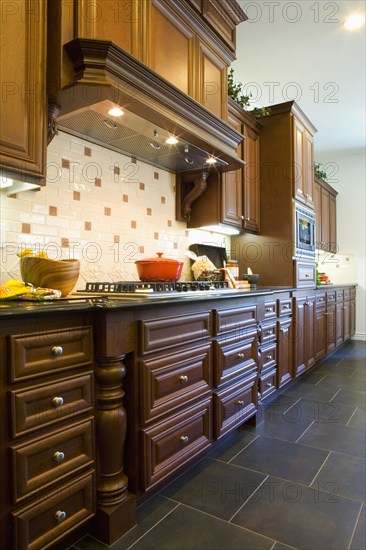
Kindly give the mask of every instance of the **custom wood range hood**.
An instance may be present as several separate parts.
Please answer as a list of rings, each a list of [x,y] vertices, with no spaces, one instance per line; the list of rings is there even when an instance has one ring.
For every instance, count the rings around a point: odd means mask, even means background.
[[[206,159],[212,157],[216,160],[215,169],[222,171],[237,169],[243,162],[236,155],[237,147],[244,137],[204,107],[112,42],[102,40],[79,38],[67,43],[64,47],[70,62],[71,83],[55,95],[49,94],[51,119],[49,125],[50,140],[57,128],[95,143],[174,172],[209,168]],[[118,105],[125,114],[119,118],[108,115],[108,109]],[[179,140],[177,144],[167,145],[164,140],[173,135]]]

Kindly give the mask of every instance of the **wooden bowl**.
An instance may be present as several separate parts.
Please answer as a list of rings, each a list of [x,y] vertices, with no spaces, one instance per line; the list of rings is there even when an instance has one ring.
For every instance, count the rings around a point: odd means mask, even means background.
[[[45,287],[60,290],[63,296],[68,295],[74,287],[78,279],[80,270],[80,264],[79,260],[70,259],[62,260],[54,260],[47,258],[43,258],[30,256],[26,256],[20,259],[20,269],[23,282],[31,283],[34,287]]]

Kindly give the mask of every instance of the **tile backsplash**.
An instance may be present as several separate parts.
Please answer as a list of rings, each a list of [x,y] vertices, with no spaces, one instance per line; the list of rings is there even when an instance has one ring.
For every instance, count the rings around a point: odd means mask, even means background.
[[[326,273],[333,284],[354,283],[357,281],[355,255],[351,253],[346,253],[342,251],[342,253],[332,254],[328,252],[317,250],[316,255],[316,260],[318,264],[318,271],[321,273]]]
[[[53,259],[78,258],[82,264],[77,289],[83,289],[86,281],[138,280],[134,260],[153,256],[159,251],[168,256],[185,262],[181,279],[190,279],[190,260],[184,256],[189,244],[197,242],[230,248],[230,239],[222,235],[198,230],[187,230],[186,223],[175,220],[175,174],[109,150],[76,137],[60,132],[49,145],[47,155],[47,185],[38,191],[29,191],[10,196],[1,195],[1,284],[10,278],[20,279],[18,251],[22,248],[31,248],[35,251],[44,250]]]

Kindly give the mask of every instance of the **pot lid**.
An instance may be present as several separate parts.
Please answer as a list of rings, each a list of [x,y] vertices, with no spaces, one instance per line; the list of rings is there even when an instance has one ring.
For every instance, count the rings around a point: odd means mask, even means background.
[[[170,258],[162,257],[164,253],[162,252],[157,252],[157,257],[143,259],[135,261],[135,264],[140,263],[147,263],[145,262],[153,263],[157,263],[161,262],[166,263],[170,263],[179,264],[184,263],[172,258]]]

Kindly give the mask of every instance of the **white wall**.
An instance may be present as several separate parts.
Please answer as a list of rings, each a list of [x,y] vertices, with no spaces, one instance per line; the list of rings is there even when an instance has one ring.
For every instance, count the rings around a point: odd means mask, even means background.
[[[356,326],[356,338],[366,339],[366,314],[365,310],[366,302],[366,228],[365,219],[366,215],[365,168],[366,162],[365,151],[358,151],[343,152],[336,154],[332,153],[332,158],[322,155],[321,162],[325,164],[329,162],[338,164],[339,170],[328,182],[340,193],[337,197],[337,238],[340,257],[350,257],[350,261],[354,262],[353,271],[357,283]],[[333,270],[333,282],[344,282],[342,262],[341,262],[338,281],[336,274],[338,270]]]

